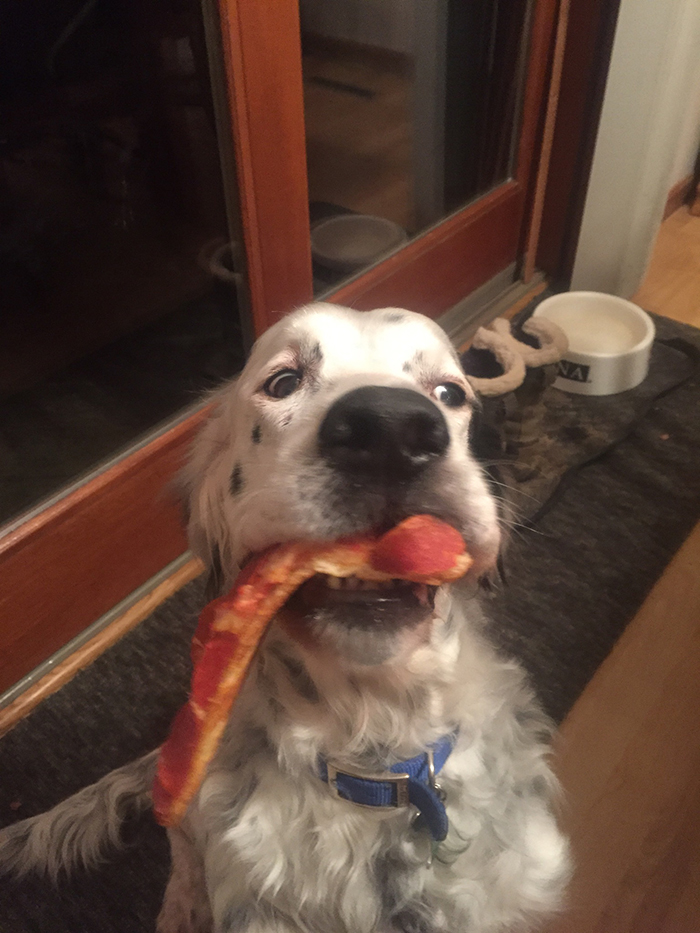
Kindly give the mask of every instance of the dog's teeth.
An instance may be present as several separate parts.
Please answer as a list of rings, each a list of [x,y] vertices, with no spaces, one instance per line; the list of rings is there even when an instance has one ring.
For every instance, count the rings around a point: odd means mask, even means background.
[[[324,575],[324,581],[326,586],[332,590],[364,591],[391,590],[401,585],[402,581],[394,579],[386,580],[366,580],[351,576],[342,578],[329,575]]]

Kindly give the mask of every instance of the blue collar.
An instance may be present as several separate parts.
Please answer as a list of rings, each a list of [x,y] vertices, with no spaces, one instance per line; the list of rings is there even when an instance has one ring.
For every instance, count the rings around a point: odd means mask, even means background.
[[[334,762],[321,759],[319,763],[319,775],[340,798],[368,807],[390,809],[412,805],[418,809],[434,840],[441,841],[446,838],[448,827],[448,820],[441,791],[435,780],[435,775],[440,772],[452,751],[456,740],[456,733],[441,738],[426,752],[391,766],[387,772],[373,775],[340,767]]]

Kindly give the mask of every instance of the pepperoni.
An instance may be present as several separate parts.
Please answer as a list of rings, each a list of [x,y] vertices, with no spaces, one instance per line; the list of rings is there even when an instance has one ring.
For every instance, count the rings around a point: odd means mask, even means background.
[[[379,539],[372,553],[371,562],[372,567],[398,579],[439,576],[449,572],[454,566],[457,558],[465,553],[465,544],[459,532],[451,526],[429,515],[418,515],[407,519]]]

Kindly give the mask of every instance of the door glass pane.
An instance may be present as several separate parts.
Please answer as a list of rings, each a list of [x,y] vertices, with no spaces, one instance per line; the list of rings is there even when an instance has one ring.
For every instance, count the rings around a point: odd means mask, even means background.
[[[399,248],[406,241],[507,179],[513,172],[526,55],[530,4],[527,0],[300,0],[307,149],[315,288],[318,293],[374,263],[384,251]]]
[[[232,271],[232,241],[217,136],[224,115],[215,103],[218,87],[211,77],[219,52],[205,40],[218,31],[197,0],[35,0],[3,3],[0,13],[0,374],[0,525],[118,452],[239,368],[244,353],[235,276]]]

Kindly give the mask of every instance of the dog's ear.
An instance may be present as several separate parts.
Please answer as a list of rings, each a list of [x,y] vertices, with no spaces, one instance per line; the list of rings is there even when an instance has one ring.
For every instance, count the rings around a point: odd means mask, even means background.
[[[479,578],[479,586],[484,592],[490,596],[494,596],[500,585],[504,587],[507,583],[507,577],[505,569],[504,548],[502,544],[495,566]]]
[[[211,561],[205,586],[205,598],[208,602],[215,599],[223,593],[225,581],[225,576],[218,546],[214,545]]]
[[[228,495],[230,450],[233,440],[230,410],[236,384],[229,384],[212,397],[213,411],[195,438],[187,461],[180,474],[178,484],[187,525],[188,538],[191,549],[204,563],[208,572],[207,597],[213,598],[220,593],[230,574],[235,574],[230,527],[226,519],[226,500]]]
[[[469,427],[469,445],[472,453],[484,468],[503,459],[505,452],[505,444],[504,423],[506,415],[504,403],[500,398],[477,397]]]
[[[480,464],[492,495],[496,502],[501,530],[501,548],[495,566],[479,580],[480,587],[487,593],[492,593],[500,586],[507,582],[506,578],[504,556],[507,545],[507,530],[510,525],[510,505],[506,494],[507,488],[500,466],[506,455],[506,443],[503,428],[505,410],[501,398],[478,398],[478,403],[475,407],[470,425],[469,444],[471,452]]]

